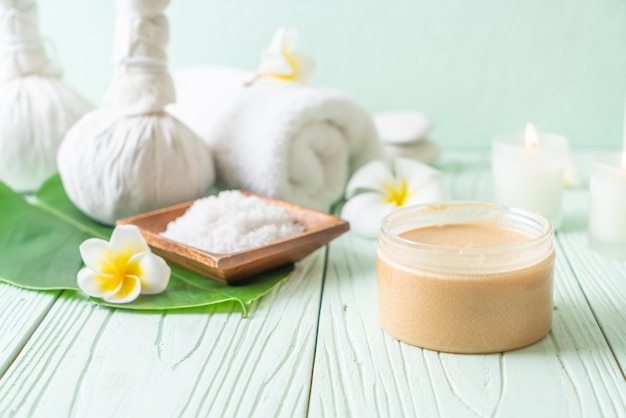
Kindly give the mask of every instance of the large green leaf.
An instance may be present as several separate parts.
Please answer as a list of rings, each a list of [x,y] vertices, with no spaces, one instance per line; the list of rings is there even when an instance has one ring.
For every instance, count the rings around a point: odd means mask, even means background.
[[[27,200],[0,182],[0,280],[21,287],[36,290],[78,290],[76,283],[76,273],[83,264],[77,247],[87,238],[94,237],[109,239],[112,229],[93,221],[77,209],[67,197],[59,177],[55,176],[45,183],[32,199]],[[165,310],[195,307],[230,301],[238,302],[246,316],[251,302],[267,293],[289,275],[294,265],[288,265],[256,276],[237,286],[225,285],[172,265],[172,276],[166,291],[158,295],[142,296],[127,305],[110,304],[98,299],[92,299],[95,303],[118,308],[138,310]]]
[[[62,221],[36,207],[29,204],[20,196],[4,185],[0,184],[0,277],[12,284],[31,289],[76,289],[76,273],[82,262],[76,245],[91,235],[70,224]]]

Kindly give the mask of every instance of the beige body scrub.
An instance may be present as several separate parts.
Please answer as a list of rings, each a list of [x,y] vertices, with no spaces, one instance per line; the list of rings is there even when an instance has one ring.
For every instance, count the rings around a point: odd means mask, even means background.
[[[387,216],[384,221],[377,252],[379,305],[379,317],[383,329],[396,338],[409,344],[438,351],[461,353],[484,353],[506,351],[526,346],[544,337],[551,328],[554,252],[552,242],[553,229],[541,215],[519,209],[504,208],[484,203],[460,202],[442,205],[426,205],[399,209]]]

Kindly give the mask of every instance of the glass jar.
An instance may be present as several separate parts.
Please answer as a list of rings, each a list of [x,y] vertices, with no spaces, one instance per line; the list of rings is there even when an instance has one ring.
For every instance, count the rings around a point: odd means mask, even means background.
[[[553,229],[548,220],[536,213],[521,209],[500,207],[490,203],[474,202],[453,202],[399,208],[384,218],[377,250],[377,269],[379,317],[382,328],[389,334],[403,342],[432,350],[459,353],[482,353],[499,352],[523,347],[539,340],[547,334],[551,327],[553,276],[555,254],[552,242]],[[427,231],[435,241],[425,242],[408,238],[415,231]]]

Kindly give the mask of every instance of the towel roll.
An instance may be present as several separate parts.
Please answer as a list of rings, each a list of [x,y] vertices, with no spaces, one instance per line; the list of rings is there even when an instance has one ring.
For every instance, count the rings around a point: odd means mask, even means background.
[[[252,73],[228,68],[204,66],[184,69],[172,72],[178,100],[167,109],[194,130],[212,149],[215,160],[218,179],[222,187],[247,190],[326,212],[343,195],[345,186],[352,173],[366,162],[384,155],[378,135],[370,115],[356,103],[338,91],[263,77],[247,88],[244,84],[253,78]]]

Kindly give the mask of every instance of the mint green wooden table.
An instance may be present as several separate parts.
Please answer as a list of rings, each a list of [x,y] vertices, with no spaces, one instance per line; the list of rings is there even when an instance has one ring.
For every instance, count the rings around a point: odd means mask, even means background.
[[[626,262],[599,257],[588,249],[585,229],[588,204],[587,188],[566,191],[564,228],[555,237],[557,254],[553,329],[547,337],[532,346],[505,354],[481,355],[454,355],[429,351],[402,344],[385,334],[378,325],[376,309],[375,242],[349,232],[297,265],[296,272],[275,291],[257,301],[246,320],[233,304],[181,314],[140,314],[102,308],[60,292],[36,293],[0,284],[0,417],[351,417],[611,417],[626,416]],[[487,199],[491,196],[488,154],[448,154],[441,163],[455,200]],[[590,153],[580,155],[586,163]]]

